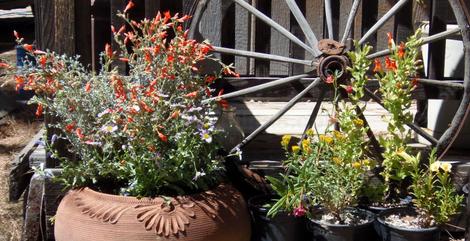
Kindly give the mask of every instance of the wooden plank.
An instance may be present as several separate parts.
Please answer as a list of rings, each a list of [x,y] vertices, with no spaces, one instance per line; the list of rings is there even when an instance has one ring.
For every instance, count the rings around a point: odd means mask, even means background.
[[[318,40],[320,40],[324,38],[324,2],[323,0],[305,0],[305,16],[307,20]],[[313,59],[313,57],[309,52],[305,51],[305,59]],[[305,66],[303,71],[307,72],[312,70],[312,67],[306,66]],[[318,46],[314,46],[315,49]]]
[[[359,5],[359,7],[355,18],[353,26],[353,31],[352,29],[353,34],[352,35],[355,40],[359,40],[361,38],[362,34],[362,30],[363,26],[362,27],[363,17],[363,2],[365,1],[361,1],[361,2]]]
[[[87,1],[79,0],[75,0],[75,5],[80,7],[75,9],[75,17],[76,39],[77,42],[75,52],[76,54],[80,55],[80,62],[86,66],[91,65],[92,61],[92,56],[91,51],[92,53],[91,38],[91,4],[89,0]]]
[[[55,12],[55,28],[54,49],[57,53],[62,54],[66,54],[71,55],[75,54],[75,43],[76,39],[75,22],[75,2],[68,0],[55,0],[54,10]]]
[[[401,41],[405,42],[406,41],[408,37],[412,35],[414,31],[413,28],[412,18],[413,2],[415,1],[410,1],[397,13],[395,21],[395,35],[397,43],[401,42]]]
[[[41,226],[42,204],[42,200],[44,193],[44,181],[45,177],[39,174],[35,174],[31,179],[28,191],[28,196],[24,212],[24,218],[22,234],[21,241],[35,241],[40,240],[41,234]]]
[[[44,189],[46,190],[44,194],[44,208],[45,220],[46,226],[45,224],[46,238],[48,240],[54,240],[54,225],[52,219],[55,215],[59,204],[61,200],[67,191],[62,184],[58,182],[53,179],[54,175],[59,174],[61,169],[46,169],[45,172],[49,173],[46,177],[44,181]]]
[[[255,20],[255,52],[269,53],[270,49],[270,40],[269,42],[271,32],[271,28],[265,23],[257,18],[253,17]],[[269,76],[269,61],[257,59],[255,61],[255,76]],[[268,16],[270,15],[270,0],[257,0],[253,2],[255,3],[257,9],[263,13]]]
[[[252,50],[250,45],[251,35],[251,17],[246,10],[241,7],[237,4],[235,6],[235,49],[242,50]],[[234,64],[238,73],[242,75],[248,75],[250,68],[250,59],[245,57],[235,57]],[[250,0],[244,0],[250,3]]]
[[[285,28],[290,30],[290,12],[284,0],[271,0],[271,18],[276,22]],[[270,53],[276,55],[290,57],[290,41],[282,35],[277,31],[271,28],[270,43]],[[270,62],[270,69],[269,74],[272,76],[283,76],[289,74],[289,63]]]
[[[445,50],[445,40],[441,40],[432,43],[428,45],[428,77],[431,79],[435,79],[440,80],[444,78]],[[434,0],[432,2],[429,35],[432,35],[446,30],[447,11],[443,11],[443,8],[448,7],[448,2],[444,0]],[[435,87],[431,86],[426,86],[425,91],[426,95],[430,98],[437,98],[439,95],[439,89]]]
[[[155,17],[158,11],[160,10],[161,0],[145,0],[145,16],[147,19],[151,19]],[[188,0],[187,2],[189,2]]]
[[[211,0],[208,5],[206,10],[202,17],[199,25],[199,29],[203,39],[208,39],[211,43],[213,45],[217,46],[221,46],[222,42],[222,35],[221,37],[222,28],[221,30],[223,20],[222,5],[222,0]],[[221,55],[215,54],[217,57]]]
[[[48,0],[34,0],[34,7],[35,29],[35,37],[36,43],[38,48],[43,50],[52,49],[54,48],[54,40],[55,36],[54,32],[55,30],[54,26],[55,22],[54,17],[54,1]]]
[[[348,18],[351,11],[353,0],[342,0],[340,5],[339,20],[339,39],[341,39],[343,37],[347,21],[348,21]],[[348,36],[352,36],[352,32],[354,31],[351,31],[351,34]]]
[[[125,24],[124,20],[116,15],[118,11],[122,12],[125,7],[126,6],[128,1],[126,0],[110,0],[110,17],[111,25],[112,25],[117,29],[118,29],[124,24]],[[117,67],[120,74],[124,74],[126,73],[126,69],[127,67],[125,63],[121,61],[114,61],[113,66]],[[112,49],[117,51],[119,48],[119,46],[115,41],[111,41],[113,40],[113,36],[110,36],[110,43],[112,47]],[[99,36],[99,29],[95,34],[95,35]],[[98,49],[101,49],[105,46],[98,46]],[[118,50],[118,55],[120,52]]]
[[[377,32],[377,40],[376,49],[379,50],[387,49],[388,48],[388,44],[387,33],[389,32],[394,33],[394,23],[396,16],[392,16]],[[379,0],[378,3],[378,14],[377,19],[380,19],[384,14],[388,12],[393,5],[398,1],[394,0]]]
[[[41,129],[22,150],[21,152],[16,155],[11,164],[9,176],[9,201],[17,201],[21,196],[24,191],[29,184],[31,176],[32,176],[29,161],[30,156],[34,151],[38,145],[38,141],[43,140],[45,133],[45,129]]]

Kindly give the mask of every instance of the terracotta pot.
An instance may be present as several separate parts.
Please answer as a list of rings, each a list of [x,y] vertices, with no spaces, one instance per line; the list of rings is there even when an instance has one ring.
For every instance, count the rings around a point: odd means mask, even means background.
[[[215,189],[198,194],[165,199],[158,197],[153,199],[118,196],[100,193],[87,188],[69,191],[59,205],[55,220],[55,237],[57,241],[104,241],[111,240],[115,241],[166,240],[203,241],[249,241],[251,233],[250,219],[246,204],[240,193],[230,185],[221,184]]]

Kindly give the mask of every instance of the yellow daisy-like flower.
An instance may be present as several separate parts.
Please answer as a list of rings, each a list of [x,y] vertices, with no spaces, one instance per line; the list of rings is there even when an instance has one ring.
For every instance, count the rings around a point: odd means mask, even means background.
[[[352,167],[357,168],[359,168],[363,165],[359,162],[354,162],[353,164],[352,162]]]
[[[325,135],[320,135],[319,138],[321,142],[326,142],[324,143],[331,144],[333,142],[333,138],[329,136]]]
[[[442,164],[438,161],[437,161],[433,163],[432,163],[430,167],[430,170],[433,172],[438,172],[441,165]]]
[[[296,145],[294,146],[292,146],[292,152],[294,153],[298,153],[300,151],[300,147]]]
[[[447,162],[443,162],[442,164],[441,162],[440,168],[445,172],[450,172],[452,167],[452,166],[451,164]]]
[[[302,141],[302,149],[307,152],[311,151],[310,150],[310,140],[306,139]]]
[[[364,125],[364,121],[361,119],[357,119],[353,120],[353,121],[356,126],[363,126]]]
[[[368,159],[366,159],[362,161],[363,164],[367,166],[370,166],[371,165],[371,161]]]
[[[338,139],[343,139],[344,137],[344,136],[340,131],[334,130],[333,132],[334,136]]]
[[[314,128],[311,128],[306,131],[306,135],[311,136],[313,136],[315,133],[313,129]]]
[[[337,157],[333,157],[332,160],[335,164],[340,165],[342,164],[342,160],[341,159]]]
[[[283,146],[286,150],[289,144],[291,139],[291,135],[284,135],[282,138],[281,142],[282,148]]]

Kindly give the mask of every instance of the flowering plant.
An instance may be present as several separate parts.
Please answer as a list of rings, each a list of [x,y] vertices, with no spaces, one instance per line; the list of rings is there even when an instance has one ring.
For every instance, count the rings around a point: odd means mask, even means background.
[[[183,31],[182,24],[190,17],[158,13],[154,19],[137,22],[129,19],[126,14],[133,6],[132,0],[123,12],[118,14],[128,23],[117,30],[111,26],[115,41],[119,46],[119,51],[114,51],[108,43],[101,55],[102,68],[97,74],[87,71],[77,60],[63,55],[26,48],[36,59],[37,64],[29,63],[15,78],[19,87],[36,91],[37,96],[30,101],[38,104],[37,115],[41,115],[43,111],[59,120],[54,126],[62,130],[62,135],[52,137],[52,143],[58,138],[67,139],[67,148],[76,158],[65,157],[55,152],[56,157],[60,158],[63,169],[62,179],[66,185],[74,187],[91,186],[98,188],[107,183],[120,184],[112,190],[123,195],[146,196],[184,194],[209,188],[219,182],[223,172],[222,160],[218,153],[218,145],[213,141],[217,131],[214,127],[215,118],[211,115],[217,103],[209,100],[214,90],[209,87],[221,74],[235,74],[229,66],[222,65],[222,70],[208,75],[199,73],[198,62],[210,58],[211,45],[207,42],[199,43],[187,38],[188,31]],[[113,65],[117,60],[128,64],[129,76],[121,76]],[[173,38],[168,38],[168,34],[174,34]],[[227,102],[217,101],[225,106]]]
[[[428,227],[448,222],[452,215],[457,213],[464,198],[464,196],[456,193],[454,185],[451,181],[450,174],[452,166],[449,162],[441,162],[436,160],[436,151],[434,148],[429,157],[429,164],[423,169],[420,163],[421,158],[419,154],[415,156],[411,156],[404,152],[400,152],[399,155],[411,164],[412,168],[411,176],[412,180],[411,191],[414,197],[413,202],[417,209],[420,216],[419,220],[422,227]]]
[[[360,100],[363,94],[362,89],[365,82],[365,72],[354,72],[351,83],[340,83],[337,78],[338,72],[327,78],[326,82],[332,85],[335,95],[333,109],[330,115],[330,123],[324,134],[317,134],[311,129],[307,132],[306,139],[301,140],[300,146],[294,145],[289,149],[290,136],[284,136],[281,143],[286,152],[287,159],[285,163],[288,173],[283,175],[279,179],[268,177],[274,190],[280,195],[280,199],[271,208],[268,215],[274,215],[281,210],[292,212],[296,216],[306,215],[312,217],[313,213],[306,210],[315,205],[321,205],[332,217],[332,222],[344,223],[348,216],[345,209],[357,203],[360,189],[363,185],[367,172],[372,164],[367,157],[367,141],[365,137],[367,129],[364,125],[364,121],[358,115],[365,106],[360,107]],[[355,53],[351,53],[352,62],[360,66],[367,63],[365,57],[371,47],[366,47]],[[351,101],[337,101],[341,91],[346,91]],[[341,131],[333,130],[330,127],[338,122]]]

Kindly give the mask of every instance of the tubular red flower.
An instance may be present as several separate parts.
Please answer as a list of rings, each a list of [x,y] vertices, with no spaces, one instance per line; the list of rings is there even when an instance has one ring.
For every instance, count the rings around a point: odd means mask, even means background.
[[[14,29],[13,34],[14,36],[17,40],[20,39],[19,33],[15,30]]]
[[[159,139],[164,142],[168,142],[168,140],[167,136],[158,131],[157,131]]]
[[[43,113],[43,108],[42,104],[38,104],[37,108],[36,113],[35,112],[36,117],[41,117]]]
[[[378,73],[383,71],[382,68],[381,61],[379,59],[375,59],[374,62],[375,66],[374,67],[373,72]]]
[[[332,75],[328,75],[325,81],[326,83],[330,84],[334,83],[334,79]]]
[[[31,52],[33,51],[33,45],[28,44],[24,44],[23,47],[26,51]]]
[[[399,58],[404,58],[405,54],[405,43],[401,42],[398,49],[398,53],[397,53]]]
[[[87,82],[85,86],[85,90],[88,94],[91,90],[91,83],[89,82]]]
[[[388,40],[388,44],[389,48],[392,46],[393,42],[393,34],[390,32],[387,33]]]
[[[135,7],[135,5],[132,0],[129,0],[129,1],[124,10],[124,13],[126,13],[131,9],[134,7]]]
[[[105,53],[107,57],[111,59],[113,56],[113,51],[110,44],[108,43],[106,43],[105,48]]]

